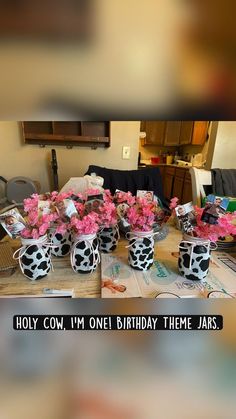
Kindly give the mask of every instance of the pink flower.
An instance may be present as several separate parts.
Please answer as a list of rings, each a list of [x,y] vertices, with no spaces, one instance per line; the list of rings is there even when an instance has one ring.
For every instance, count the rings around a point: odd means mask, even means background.
[[[98,231],[99,227],[99,217],[97,213],[92,212],[87,215],[85,215],[81,220],[77,217],[73,216],[71,219],[70,225],[73,230],[79,235],[86,234],[94,234]]]
[[[43,223],[43,224],[39,226],[38,231],[39,236],[41,236],[45,235],[50,227],[50,223]]]
[[[104,227],[108,227],[106,228],[113,226],[117,224],[117,212],[115,204],[111,202],[103,202],[105,203],[98,208],[99,224]]]
[[[76,202],[74,202],[76,209],[79,215],[81,216],[83,215],[85,211],[85,207],[84,203]]]
[[[157,205],[155,202],[148,202],[146,199],[142,198],[136,198],[136,202],[134,205],[127,209],[127,220],[131,227],[131,230],[136,231],[149,231],[153,229],[153,225],[155,220],[155,216]]]
[[[106,203],[112,203],[114,198],[111,193],[109,189],[105,189],[107,190],[104,190],[103,196],[105,204]]]
[[[38,194],[34,194],[29,198],[24,199],[24,211],[27,212],[28,212],[37,208],[38,206],[39,196]]]
[[[130,193],[132,192],[128,192],[118,191],[120,192],[116,192],[115,197],[115,202],[116,200],[117,204],[122,203],[127,203],[129,206],[134,205],[136,201],[136,197],[135,197]]]
[[[179,199],[177,197],[173,197],[175,198],[172,198],[170,202],[171,202],[169,206],[170,209],[175,209],[177,207]]]
[[[21,236],[24,238],[31,238],[31,229],[26,227],[27,228],[24,228],[21,232]]]
[[[65,192],[59,193],[59,194],[55,196],[55,201],[57,202],[64,201],[62,200],[66,199],[70,198],[73,193],[73,190],[69,190],[71,191]]]

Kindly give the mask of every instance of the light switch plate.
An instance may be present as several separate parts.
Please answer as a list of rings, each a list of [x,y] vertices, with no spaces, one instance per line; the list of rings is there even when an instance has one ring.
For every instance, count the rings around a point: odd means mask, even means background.
[[[122,151],[122,158],[125,159],[130,159],[130,146],[123,146]]]

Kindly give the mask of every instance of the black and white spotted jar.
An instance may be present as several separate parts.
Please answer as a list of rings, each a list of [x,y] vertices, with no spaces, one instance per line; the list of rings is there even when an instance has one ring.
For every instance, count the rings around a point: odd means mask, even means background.
[[[129,240],[129,245],[127,246],[129,251],[128,256],[128,261],[131,267],[136,270],[145,271],[151,268],[153,264],[154,254],[154,235],[152,231],[147,232],[131,232],[126,234]]]
[[[99,242],[99,250],[104,253],[109,253],[113,252],[116,248],[120,237],[119,233],[119,229],[117,225],[116,226],[112,226],[108,228],[102,228],[97,234]]]
[[[92,234],[88,235],[81,235],[74,238],[74,243],[71,252],[71,265],[74,272],[83,274],[90,273],[95,271],[100,261],[100,257],[98,239],[96,234]]]
[[[211,253],[211,241],[202,239],[186,235],[184,235],[182,240],[179,246],[179,253],[178,266],[180,274],[189,280],[202,280],[206,278],[208,274],[209,270],[210,259]]]
[[[49,235],[49,240],[52,246],[51,248],[51,252],[53,256],[60,257],[64,257],[68,255],[70,253],[72,244],[72,236],[70,231],[68,229],[64,234],[58,233],[56,233],[56,229],[51,229]]]
[[[19,264],[22,272],[25,276],[31,280],[38,280],[44,278],[49,272],[51,268],[51,258],[50,245],[48,241],[47,234],[37,239],[27,239],[21,238],[22,247],[15,252],[14,258],[19,260]]]

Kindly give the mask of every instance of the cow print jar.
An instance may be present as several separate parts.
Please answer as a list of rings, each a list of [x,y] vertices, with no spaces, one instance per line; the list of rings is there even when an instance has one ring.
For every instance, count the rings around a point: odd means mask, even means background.
[[[46,235],[37,239],[21,239],[22,245],[23,246],[14,254],[14,258],[19,260],[19,264],[22,272],[25,276],[31,280],[38,280],[44,278],[49,272],[51,268],[51,253],[47,237]],[[19,256],[15,257],[17,252],[19,252]]]
[[[118,243],[119,237],[119,231],[118,226],[113,226],[109,228],[104,228],[100,230],[98,234],[99,246],[99,250],[104,253],[109,253],[113,252],[116,248]]]
[[[71,265],[74,272],[83,274],[90,273],[96,270],[97,266],[100,261],[100,256],[99,251],[98,240],[96,234],[92,234],[88,235],[83,235],[75,237],[75,241],[71,253]]]
[[[189,280],[201,280],[205,279],[208,274],[210,261],[211,243],[209,240],[202,240],[198,238],[194,238],[190,236],[190,238],[186,237],[181,242],[179,246],[179,254],[178,265],[180,274]]]
[[[128,261],[132,268],[137,270],[144,271],[150,269],[153,264],[154,252],[154,242],[153,231],[147,232],[134,232],[128,233],[129,237],[129,243],[128,250],[129,248]]]
[[[71,249],[72,241],[71,232],[67,230],[64,234],[58,233],[56,233],[55,229],[50,231],[49,238],[52,246],[51,251],[52,255],[58,257],[64,257],[68,255],[70,253]]]

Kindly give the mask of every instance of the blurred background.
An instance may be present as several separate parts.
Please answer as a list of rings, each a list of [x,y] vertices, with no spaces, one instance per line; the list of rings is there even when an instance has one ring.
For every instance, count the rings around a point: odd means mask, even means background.
[[[235,5],[233,1],[223,2],[219,0],[147,0],[143,1],[127,0],[49,0],[45,2],[38,2],[27,0],[1,0],[0,5],[0,53],[1,57],[0,78],[1,99],[0,104],[0,119],[26,120],[89,119],[124,120],[165,119],[169,118],[178,119],[219,119],[232,119],[235,114],[236,89],[235,76],[235,35],[234,14]]]
[[[117,419],[153,419],[158,417],[178,419],[206,418],[211,419],[221,418],[230,419],[235,417],[236,351],[235,327],[236,309],[233,300],[222,301],[172,300],[147,301],[138,299],[123,301],[78,300],[74,301],[27,299],[23,300],[2,300],[1,305],[0,354],[1,376],[0,380],[1,390],[0,395],[1,417],[9,419],[78,419]],[[13,331],[12,324],[13,314],[32,314],[187,314],[220,314],[224,316],[224,327],[222,331],[209,332],[205,331],[197,332],[186,331],[136,332],[125,331],[113,332],[89,332],[83,331],[73,332]]]

